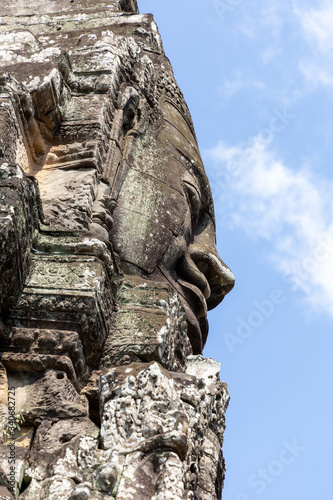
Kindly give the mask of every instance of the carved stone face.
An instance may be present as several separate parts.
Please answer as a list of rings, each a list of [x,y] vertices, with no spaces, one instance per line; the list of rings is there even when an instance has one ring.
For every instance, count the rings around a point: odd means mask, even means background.
[[[128,147],[127,162],[128,170],[119,193],[118,202],[114,214],[114,224],[111,239],[121,259],[124,273],[135,274],[158,281],[168,281],[180,296],[186,313],[189,337],[195,354],[201,352],[208,334],[207,309],[213,309],[233,287],[234,275],[218,256],[216,247],[213,203],[209,184],[191,127],[178,109],[171,101],[165,100],[161,106],[163,118],[155,127],[151,127],[142,138],[133,139],[134,147]]]

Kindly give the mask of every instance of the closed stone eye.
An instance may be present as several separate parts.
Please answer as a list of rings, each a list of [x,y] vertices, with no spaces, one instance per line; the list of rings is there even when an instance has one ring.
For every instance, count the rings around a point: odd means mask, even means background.
[[[195,187],[187,182],[184,181],[184,187],[185,193],[187,197],[190,209],[191,214],[192,234],[194,233],[200,213],[201,209],[201,202],[200,195]]]

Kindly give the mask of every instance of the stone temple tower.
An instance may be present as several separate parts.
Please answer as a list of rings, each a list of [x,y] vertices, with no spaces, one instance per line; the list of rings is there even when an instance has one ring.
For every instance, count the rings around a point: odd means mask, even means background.
[[[235,278],[216,252],[214,212],[211,193],[199,151],[190,114],[175,79],[152,14],[140,15],[135,0],[0,0],[0,459],[0,498],[34,500],[135,499],[212,500],[221,498],[224,475],[222,448],[225,413],[229,398],[227,386],[219,380],[219,363],[201,356],[208,332],[207,310],[216,307],[233,286]]]

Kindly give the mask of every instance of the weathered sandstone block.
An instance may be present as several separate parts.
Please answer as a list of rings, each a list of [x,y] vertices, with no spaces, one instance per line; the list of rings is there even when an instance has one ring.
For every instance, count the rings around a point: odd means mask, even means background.
[[[226,385],[219,381],[219,363],[201,357],[208,333],[207,311],[220,303],[233,286],[235,277],[217,253],[212,195],[200,155],[189,110],[175,79],[152,14],[140,15],[136,0],[0,0],[0,451],[0,498],[33,500],[136,499],[211,500],[220,499],[225,471],[222,450],[228,394]]]

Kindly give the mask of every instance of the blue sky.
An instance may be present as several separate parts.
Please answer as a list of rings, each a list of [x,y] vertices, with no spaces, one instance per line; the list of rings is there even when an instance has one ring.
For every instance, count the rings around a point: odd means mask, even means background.
[[[140,11],[153,13],[160,29],[166,54],[170,58],[176,77],[190,108],[215,201],[219,253],[236,275],[236,286],[219,308],[210,313],[210,333],[205,354],[221,361],[221,376],[229,385],[231,401],[228,411],[224,451],[227,467],[223,500],[315,500],[332,500],[333,344],[333,171],[333,5],[331,1],[288,0],[263,2],[258,0],[171,0],[165,1],[139,0]]]

